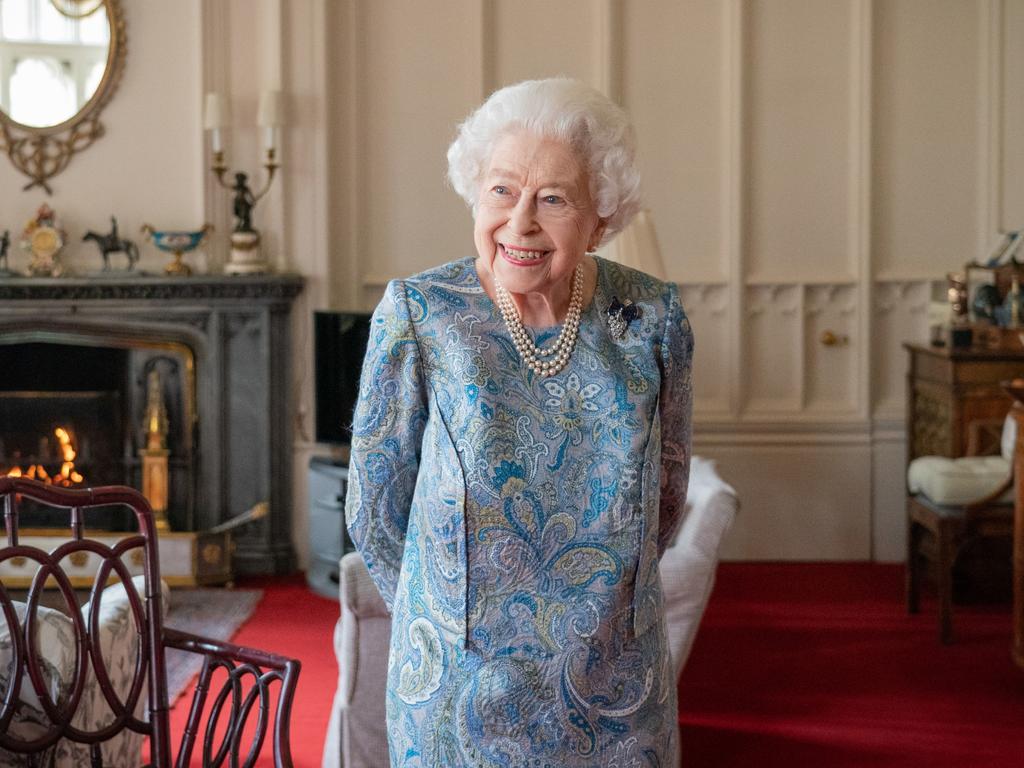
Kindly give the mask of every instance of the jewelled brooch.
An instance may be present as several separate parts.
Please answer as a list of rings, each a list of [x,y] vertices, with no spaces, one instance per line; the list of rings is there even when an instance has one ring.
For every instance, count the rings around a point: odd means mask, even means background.
[[[641,308],[628,299],[621,303],[617,296],[613,296],[611,302],[606,310],[606,319],[610,332],[615,339],[622,339],[625,335],[630,323],[641,316]]]

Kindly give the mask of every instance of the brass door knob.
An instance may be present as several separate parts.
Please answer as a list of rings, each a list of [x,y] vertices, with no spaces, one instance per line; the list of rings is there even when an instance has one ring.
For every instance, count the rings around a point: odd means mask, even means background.
[[[822,334],[820,338],[821,343],[825,346],[843,346],[849,343],[849,337],[845,335],[838,335],[834,332],[830,330],[825,330]]]

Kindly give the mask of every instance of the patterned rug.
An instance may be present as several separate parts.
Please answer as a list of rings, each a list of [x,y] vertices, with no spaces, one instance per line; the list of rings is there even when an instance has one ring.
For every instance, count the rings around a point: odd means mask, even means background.
[[[244,589],[172,588],[170,606],[165,625],[183,631],[219,640],[229,641],[243,624],[249,619],[263,595],[263,590]],[[201,670],[203,657],[197,654],[171,649],[167,651],[168,696],[169,702],[172,706]]]

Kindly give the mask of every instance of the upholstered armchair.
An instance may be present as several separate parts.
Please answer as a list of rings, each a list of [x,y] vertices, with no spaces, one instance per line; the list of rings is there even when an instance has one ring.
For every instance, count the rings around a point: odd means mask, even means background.
[[[385,727],[385,689],[391,626],[389,614],[359,554],[350,552],[340,560],[341,615],[335,629],[334,644],[339,666],[339,679],[323,754],[323,768],[378,768],[389,763]],[[685,665],[713,586],[721,543],[740,506],[735,491],[717,475],[714,462],[693,456],[685,516],[677,534],[660,562],[668,640],[677,677]]]

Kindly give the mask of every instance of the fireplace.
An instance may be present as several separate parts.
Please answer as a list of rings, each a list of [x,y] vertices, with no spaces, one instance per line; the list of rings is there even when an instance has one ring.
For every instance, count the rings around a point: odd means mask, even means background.
[[[0,472],[31,473],[65,485],[125,484],[142,490],[142,449],[146,448],[146,410],[151,373],[155,372],[167,418],[168,480],[168,518],[173,531],[206,531],[263,501],[269,504],[269,515],[239,531],[235,539],[235,567],[238,574],[286,572],[295,566],[291,535],[291,473],[289,312],[303,282],[298,276],[164,278],[148,277],[77,279],[14,278],[0,280]],[[131,522],[113,510],[90,524],[121,531]],[[47,525],[47,519],[28,517],[21,525]]]
[[[194,393],[192,351],[183,345],[154,345],[96,336],[86,344],[75,339],[0,343],[0,427],[0,475],[22,475],[68,487],[120,484],[141,488],[141,451],[145,446],[145,411],[148,377],[155,371],[160,389],[160,398],[167,413],[167,445],[170,455],[168,512],[173,529],[191,531],[194,525],[195,473],[192,437]],[[46,527],[57,524],[67,516],[43,505],[23,510],[23,527]],[[117,531],[131,526],[124,512],[109,511],[94,520],[93,526]]]

